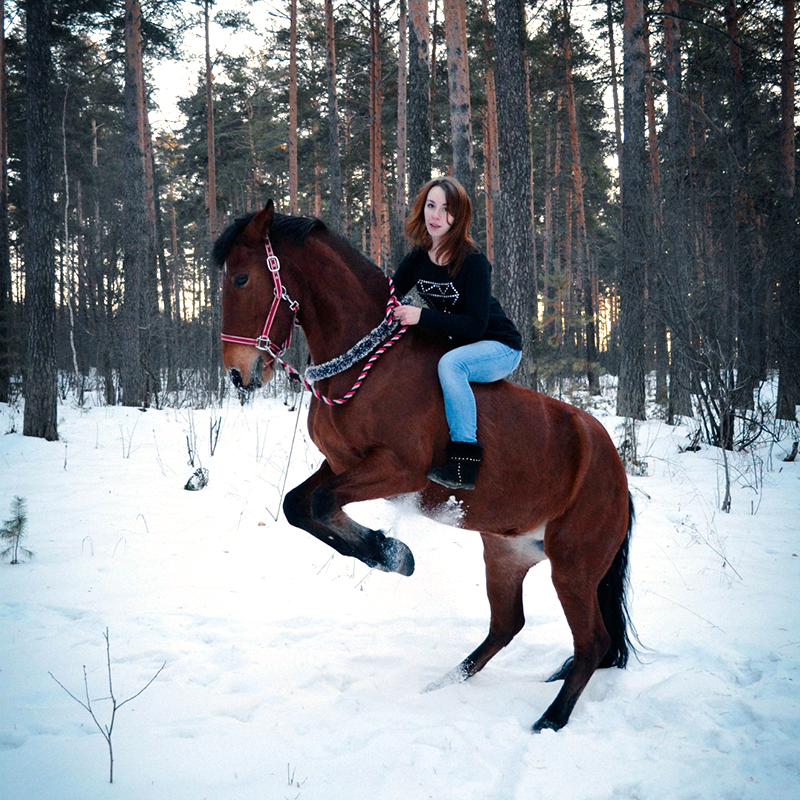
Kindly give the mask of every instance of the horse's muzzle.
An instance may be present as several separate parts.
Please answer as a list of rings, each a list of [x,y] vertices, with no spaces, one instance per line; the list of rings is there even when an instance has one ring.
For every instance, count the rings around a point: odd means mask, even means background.
[[[258,357],[253,363],[246,378],[244,377],[242,372],[239,368],[231,366],[228,371],[231,381],[239,393],[249,393],[269,382],[272,377],[274,369],[274,360],[270,359],[265,363],[264,357]]]
[[[246,384],[244,383],[240,370],[232,366],[229,370],[229,376],[234,387],[240,392],[249,392],[260,386],[260,377],[257,377],[258,384],[251,380]]]
[[[262,378],[263,358],[258,358],[254,363],[246,380],[243,378],[242,373],[238,368],[232,366],[229,370],[229,374],[234,387],[240,392],[250,392],[262,386]]]

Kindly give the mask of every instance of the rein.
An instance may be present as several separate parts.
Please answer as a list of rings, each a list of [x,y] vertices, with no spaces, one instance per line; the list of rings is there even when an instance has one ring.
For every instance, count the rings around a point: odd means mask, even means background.
[[[296,318],[300,307],[298,302],[291,299],[280,277],[280,261],[274,253],[268,234],[265,238],[266,265],[272,275],[274,284],[274,298],[260,336],[256,338],[238,336],[221,333],[222,341],[251,346],[270,353],[271,360],[279,362],[294,381],[298,382],[319,400],[329,406],[343,405],[352,399],[366,378],[374,363],[401,338],[408,328],[392,320],[392,311],[402,303],[396,298],[392,280],[388,277],[389,293],[384,319],[376,328],[345,353],[325,363],[309,368],[307,373],[312,380],[322,380],[344,371],[375,350],[349,391],[339,398],[333,399],[324,396],[292,366],[282,358],[290,346],[292,335],[292,327],[283,345],[277,345],[268,337],[282,299],[287,302],[293,315],[293,324],[297,324]],[[390,332],[394,334],[388,340],[384,341]],[[375,349],[382,340],[383,345]]]

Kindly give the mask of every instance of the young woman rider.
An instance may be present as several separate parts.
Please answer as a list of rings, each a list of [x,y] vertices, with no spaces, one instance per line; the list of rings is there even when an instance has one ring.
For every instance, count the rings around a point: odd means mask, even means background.
[[[452,489],[473,489],[484,451],[477,439],[477,411],[470,382],[492,383],[509,375],[521,361],[522,338],[491,292],[491,265],[469,236],[473,204],[459,181],[448,176],[429,181],[417,194],[406,222],[406,236],[414,247],[399,265],[393,278],[397,294],[402,297],[415,287],[427,307],[401,306],[395,309],[394,316],[402,325],[417,325],[426,330],[447,335],[455,346],[439,360],[438,369],[450,434],[446,464],[427,473],[430,480]]]

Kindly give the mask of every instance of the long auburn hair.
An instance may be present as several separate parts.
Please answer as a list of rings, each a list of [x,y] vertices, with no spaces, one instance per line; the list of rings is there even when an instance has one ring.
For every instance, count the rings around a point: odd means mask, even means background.
[[[470,227],[472,215],[472,204],[468,194],[458,180],[452,177],[446,176],[429,181],[421,188],[414,199],[405,227],[406,236],[411,244],[429,251],[433,248],[433,241],[427,230],[425,222],[425,206],[430,189],[439,186],[445,193],[448,214],[454,218],[450,229],[442,238],[437,253],[450,277],[454,278],[460,270],[467,255],[478,250],[470,235]]]

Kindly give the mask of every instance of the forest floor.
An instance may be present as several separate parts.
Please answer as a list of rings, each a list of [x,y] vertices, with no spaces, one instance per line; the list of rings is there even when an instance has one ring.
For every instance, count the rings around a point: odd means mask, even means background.
[[[293,440],[287,487],[298,484],[322,460],[304,429],[305,408],[294,414],[278,400],[261,397],[243,408],[233,399],[220,408],[148,410],[60,403],[58,443],[22,437],[22,408],[0,404],[0,519],[8,517],[15,496],[26,498],[28,514],[27,546],[36,557],[0,565],[0,792],[3,800],[282,800],[606,800],[800,798],[800,460],[785,464],[793,433],[730,456],[732,512],[720,513],[724,479],[722,454],[712,446],[684,453],[693,424],[670,428],[656,418],[639,426],[639,452],[647,473],[630,479],[637,515],[631,554],[633,619],[646,649],[624,669],[596,673],[563,731],[534,735],[530,730],[559,687],[543,682],[571,653],[570,635],[544,563],[533,569],[525,584],[526,628],[477,677],[427,694],[420,690],[458,663],[486,634],[488,615],[479,535],[421,517],[411,498],[356,504],[348,509],[358,520],[389,531],[412,547],[418,569],[410,579],[369,570],[289,525],[277,510]],[[109,755],[104,736],[78,701],[90,698],[99,724],[110,723],[107,629],[114,696],[119,703],[148,688],[117,711],[113,729],[114,785],[109,787]],[[592,409],[618,443],[622,430],[610,389]],[[183,491],[195,467],[209,471],[209,485],[201,491]]]

